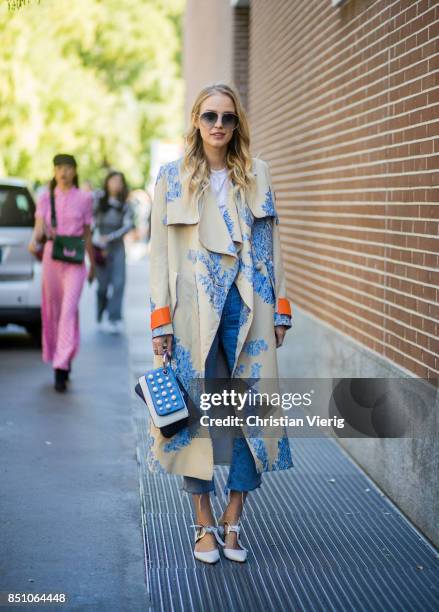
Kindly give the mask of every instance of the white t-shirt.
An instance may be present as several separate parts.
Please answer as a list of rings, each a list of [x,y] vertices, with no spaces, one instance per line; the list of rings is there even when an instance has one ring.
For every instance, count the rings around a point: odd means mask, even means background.
[[[227,168],[219,170],[210,170],[210,180],[212,191],[216,198],[219,207],[222,213],[226,205],[228,197],[228,193],[230,182],[228,178],[228,172]]]

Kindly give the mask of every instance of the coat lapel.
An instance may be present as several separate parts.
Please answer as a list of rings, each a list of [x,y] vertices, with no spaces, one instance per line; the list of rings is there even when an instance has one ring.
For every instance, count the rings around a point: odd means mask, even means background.
[[[221,213],[210,185],[203,195],[195,199],[182,196],[168,201],[166,209],[166,225],[194,225],[199,223],[199,242],[209,251],[231,256],[236,259],[237,255],[233,240],[242,242],[237,213],[233,197],[232,190],[230,190],[227,205],[227,212],[225,218]],[[229,226],[233,226],[233,234],[229,230]]]
[[[238,214],[239,204],[238,200],[239,196],[234,193],[233,189],[229,189],[229,197],[226,205],[227,217],[223,217],[215,199],[210,185],[202,196],[197,201],[183,196],[167,201],[167,225],[178,224],[195,224],[200,223],[200,240],[207,249],[228,255],[234,255],[230,248],[230,234],[234,242],[242,243],[242,238],[240,217],[242,213]],[[274,203],[274,197],[263,170],[259,165],[253,163],[252,170],[256,180],[255,189],[246,197],[246,202],[253,216],[259,218],[276,215]],[[184,177],[180,175],[180,182]]]
[[[210,186],[202,196],[199,230],[199,239],[202,245],[208,250],[237,258],[236,251],[233,246],[233,242],[225,220],[219,208]],[[227,209],[229,214],[232,207],[228,205]]]
[[[275,216],[273,197],[263,169],[254,165],[253,169],[256,179],[255,189],[248,195],[246,202],[240,200],[240,196],[230,188],[225,213],[222,214],[210,185],[197,201],[182,197],[167,202],[167,225],[179,224],[194,225],[198,223],[198,238],[201,246],[207,251],[222,255],[221,270],[225,279],[236,267],[238,258],[243,258],[238,268],[235,281],[243,301],[242,319],[237,341],[235,367],[253,321],[254,299],[253,276],[253,268],[251,252],[251,243],[248,238],[251,232],[252,218]],[[209,310],[212,303],[222,303],[230,284],[231,278],[225,287],[222,282],[212,284],[210,292],[215,292],[215,296],[205,292],[203,288],[197,287],[198,298],[200,307]],[[219,323],[219,314],[214,311],[205,328],[199,330],[202,339],[201,356],[204,363]],[[205,270],[200,275],[206,277]],[[252,214],[248,213],[247,206]]]
[[[257,166],[253,162],[253,174],[255,175],[256,181],[255,189],[247,196],[247,204],[254,217],[259,218],[270,216],[276,217],[274,200],[274,196],[268,183],[266,175],[262,168]]]
[[[224,215],[224,219],[230,235],[232,239],[235,252],[237,255],[242,248],[243,240],[241,225],[241,221],[239,213],[239,207],[238,196],[236,196],[232,187],[229,191],[228,199],[226,205],[226,210]]]
[[[213,192],[209,186],[203,196],[198,198],[198,202],[183,196],[167,201],[167,225],[178,224],[195,224],[200,222],[200,229],[205,246],[208,244],[217,246],[213,250],[231,255],[227,248],[229,244],[229,235],[226,223],[216,202]],[[256,178],[256,187],[247,197],[247,204],[254,217],[259,218],[276,215],[274,204],[274,196],[264,174],[263,169],[253,164],[253,172]],[[236,233],[232,239],[242,243],[242,237],[239,227],[236,198],[234,191],[230,189],[227,204],[228,213]],[[180,177],[181,182],[184,177]]]
[[[232,378],[259,379],[262,387],[258,390],[265,391],[265,380],[278,379],[275,339],[273,328],[273,304],[267,291],[260,291],[266,266],[255,251],[255,240],[265,241],[267,253],[271,250],[272,237],[270,232],[261,237],[258,227],[268,227],[270,223],[255,223],[255,218],[273,216],[271,182],[266,164],[254,159],[254,170],[258,172],[256,190],[247,202],[237,196],[236,205],[232,198],[227,204],[227,213],[223,217],[210,188],[203,198],[196,201],[185,201],[176,163],[166,166],[158,180],[151,231],[158,237],[168,235],[170,247],[156,239],[152,271],[155,281],[151,286],[152,297],[161,306],[166,304],[162,297],[170,290],[166,285],[171,282],[175,347],[173,353],[178,372],[187,389],[200,389],[198,383],[205,373],[205,362],[218,326],[227,294],[232,283],[236,283],[243,301],[239,317],[239,329]],[[165,438],[150,420],[148,443],[148,466],[151,471],[163,471],[205,479],[212,479],[214,462],[213,441],[188,428],[183,429],[170,439]],[[287,438],[283,431],[273,437],[273,428],[261,428],[260,433],[243,426],[243,431],[253,455],[258,472],[285,469],[293,466]],[[279,243],[276,244],[273,263],[283,285],[283,274]],[[173,275],[167,279],[160,268],[161,253]],[[241,246],[239,259],[228,250],[233,238],[236,247]],[[162,367],[161,356],[154,356],[154,367]],[[168,231],[162,225],[176,225]]]
[[[166,225],[183,224],[195,224],[199,222],[200,217],[199,210],[195,202],[188,198],[180,197],[167,202],[166,211]]]

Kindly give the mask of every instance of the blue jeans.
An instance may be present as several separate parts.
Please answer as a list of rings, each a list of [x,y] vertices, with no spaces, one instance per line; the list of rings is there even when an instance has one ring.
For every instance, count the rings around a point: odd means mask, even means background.
[[[230,375],[234,364],[239,328],[239,323],[241,308],[241,297],[237,286],[233,282],[227,296],[218,329],[206,360],[205,369],[205,379],[215,378],[217,355],[220,341],[224,350]],[[254,460],[245,437],[234,439],[232,458],[227,482],[224,490],[225,496],[229,490],[248,491],[258,488],[261,484],[261,475],[257,472]],[[184,476],[183,490],[189,493],[204,493],[212,491],[216,494],[214,479],[206,480]]]

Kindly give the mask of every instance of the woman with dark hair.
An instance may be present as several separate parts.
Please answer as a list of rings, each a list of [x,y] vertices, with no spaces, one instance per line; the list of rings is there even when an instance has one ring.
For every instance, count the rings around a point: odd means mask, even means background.
[[[92,221],[92,212],[93,204],[92,195],[79,189],[76,161],[72,155],[59,154],[54,157],[54,176],[49,185],[49,189],[42,193],[37,202],[34,231],[29,250],[36,255],[41,251],[41,245],[45,240],[42,261],[42,333],[43,361],[52,362],[55,375],[55,390],[65,392],[72,361],[79,348],[79,302],[86,276],[92,282],[95,272],[90,226]],[[90,257],[90,267],[87,275],[85,260],[85,249]]]
[[[111,171],[105,179],[103,194],[98,198],[95,213],[95,225],[93,237],[93,243],[98,254],[96,271],[98,283],[97,294],[97,316],[98,324],[103,325],[103,315],[107,310],[109,330],[112,334],[120,332],[122,327],[122,304],[125,285],[125,248],[123,238],[127,232],[134,228],[134,216],[132,208],[128,200],[128,188],[123,172]],[[111,287],[111,295],[108,294]]]

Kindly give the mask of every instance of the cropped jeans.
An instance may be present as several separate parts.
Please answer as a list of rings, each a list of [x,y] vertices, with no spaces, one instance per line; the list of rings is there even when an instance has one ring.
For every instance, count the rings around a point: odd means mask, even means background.
[[[219,326],[208,355],[205,366],[205,378],[215,378],[217,357],[220,341],[225,353],[230,374],[233,368],[239,328],[239,323],[241,308],[241,297],[237,285],[233,283],[227,295]],[[261,484],[261,474],[257,472],[254,460],[245,437],[234,438],[231,463],[227,481],[224,491],[225,496],[230,490],[241,491],[248,491],[258,488]],[[199,494],[213,491],[216,496],[216,491],[214,479],[206,480],[185,476],[183,476],[183,491]]]

